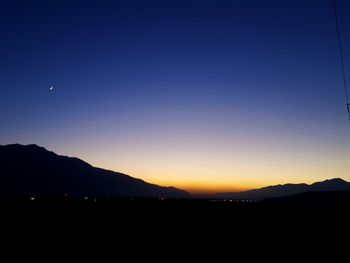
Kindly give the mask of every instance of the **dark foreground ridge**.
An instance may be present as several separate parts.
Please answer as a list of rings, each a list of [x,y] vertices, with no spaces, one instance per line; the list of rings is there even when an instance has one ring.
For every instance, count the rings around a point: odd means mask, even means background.
[[[318,191],[320,192],[306,192],[293,195],[286,196],[274,198],[268,198],[260,201],[261,204],[266,205],[275,205],[273,206],[279,205],[288,206],[309,207],[313,207],[324,208],[324,209],[333,207],[338,208],[343,208],[345,209],[350,208],[350,191],[332,191],[324,192]]]
[[[296,220],[303,223],[309,218],[319,221],[331,216],[337,220],[349,218],[350,192],[342,192],[310,192],[284,197],[266,199],[261,201],[218,199],[188,199],[166,198],[105,198],[87,197],[77,198],[71,197],[55,198],[51,197],[1,198],[0,203],[0,209],[4,218],[14,216],[20,219],[35,219],[42,220],[49,217],[65,221],[79,218],[79,222],[95,222],[94,218],[104,222],[109,220],[113,223],[120,221],[130,223],[135,222],[145,224],[164,224],[171,228],[171,224],[184,223],[206,224],[229,225],[239,222],[245,224],[259,225],[265,222],[269,223],[276,222],[281,223]]]
[[[171,187],[163,187],[148,183],[142,180],[134,178],[125,174],[94,167],[87,163],[77,158],[62,156],[56,154],[36,145],[29,145],[25,146],[17,144],[0,146],[0,196],[9,197],[30,197],[28,196],[62,197],[66,195],[75,197],[94,196],[104,197],[108,196],[113,197],[161,197],[159,196],[180,198],[190,196],[187,192]]]
[[[261,201],[229,199],[197,199],[175,198],[115,198],[90,196],[80,197],[54,197],[32,196],[12,198],[0,198],[0,208],[1,214],[0,223],[4,226],[11,226],[8,230],[13,234],[13,229],[22,233],[29,232],[33,235],[37,235],[39,231],[45,232],[49,229],[57,234],[64,233],[64,237],[78,232],[80,237],[85,237],[90,240],[91,233],[106,234],[118,239],[129,238],[133,241],[142,239],[142,244],[148,244],[153,236],[157,241],[172,240],[176,237],[192,242],[192,235],[207,242],[207,236],[212,235],[222,238],[221,235],[240,242],[245,239],[245,244],[255,243],[254,235],[266,237],[277,233],[277,240],[289,240],[293,237],[298,238],[303,235],[313,233],[325,235],[325,233],[340,233],[349,223],[350,191],[339,191],[337,192],[310,192],[284,197],[266,199]]]
[[[102,200],[109,198],[180,198],[190,200],[195,198],[199,199],[215,201],[220,199],[224,199],[229,201],[250,202],[279,197],[288,196],[311,192],[327,192],[350,191],[350,183],[338,178],[323,181],[310,184],[290,184],[270,186],[243,192],[229,193],[221,193],[204,196],[195,196],[173,187],[163,187],[148,183],[142,180],[134,178],[125,174],[94,167],[87,163],[77,158],[62,156],[56,154],[36,145],[25,145],[14,144],[12,145],[0,146],[0,197],[11,198],[24,198],[25,200],[32,198],[44,200],[46,198],[55,198],[59,200],[64,197],[68,197],[77,200],[87,197]],[[341,199],[333,201],[338,203]],[[316,196],[323,196],[321,193]],[[310,198],[307,194],[305,197]]]
[[[350,183],[342,179],[338,178],[334,178],[320,182],[316,182],[310,185],[306,184],[291,184],[277,185],[269,186],[257,189],[250,190],[242,192],[228,193],[220,193],[208,196],[212,198],[237,199],[244,199],[261,200],[269,198],[279,197],[293,195],[308,192],[327,192],[346,191],[350,191]]]

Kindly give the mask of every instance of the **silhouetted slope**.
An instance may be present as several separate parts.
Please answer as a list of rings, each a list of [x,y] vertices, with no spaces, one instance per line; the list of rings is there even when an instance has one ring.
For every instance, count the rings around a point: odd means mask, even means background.
[[[66,193],[75,196],[91,195],[100,196],[119,196],[142,197],[156,197],[160,196],[171,197],[186,197],[190,195],[186,192],[172,187],[162,187],[147,183],[139,179],[134,178],[124,174],[98,168],[96,168],[77,158],[62,156],[56,154],[36,145],[29,145],[25,146],[17,144],[12,145],[0,146],[0,195],[16,195],[37,194],[55,196],[61,196]]]
[[[229,198],[261,200],[262,199],[275,197],[286,196],[307,192],[314,191],[350,191],[350,183],[343,180],[339,178],[334,179],[326,180],[322,182],[317,182],[310,185],[306,184],[289,184],[270,186],[251,190],[242,192],[230,193],[220,193],[210,196],[216,198]]]
[[[285,196],[281,197],[269,198],[262,200],[261,204],[267,204],[288,205],[311,206],[313,207],[318,206],[323,206],[321,207],[330,206],[334,207],[339,206],[350,206],[350,191],[321,191],[319,192],[306,192],[293,195]]]

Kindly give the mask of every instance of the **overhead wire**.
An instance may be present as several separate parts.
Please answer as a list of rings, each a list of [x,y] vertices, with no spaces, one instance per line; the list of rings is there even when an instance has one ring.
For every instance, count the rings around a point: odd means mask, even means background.
[[[346,108],[348,113],[349,121],[350,123],[350,108],[349,95],[345,70],[344,61],[343,48],[341,39],[341,35],[339,23],[337,8],[336,4],[336,0],[332,0],[333,4],[334,17],[335,19],[337,35],[338,48],[340,63],[341,67],[341,71],[343,82],[344,89],[346,102]]]

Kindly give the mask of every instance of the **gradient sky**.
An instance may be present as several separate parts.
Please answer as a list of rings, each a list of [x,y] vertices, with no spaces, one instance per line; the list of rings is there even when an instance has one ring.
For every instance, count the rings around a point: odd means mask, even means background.
[[[336,177],[350,180],[350,126],[348,121],[337,50],[336,33],[331,0],[308,1],[304,0],[277,1],[243,0],[106,1],[102,0],[90,1],[31,1],[1,0],[0,8],[0,144],[16,143],[41,145],[60,154],[79,157],[96,166],[126,173],[153,183],[176,186],[191,191],[224,191],[245,189],[280,183],[310,182]],[[350,1],[337,0],[344,47],[346,67],[350,68]]]

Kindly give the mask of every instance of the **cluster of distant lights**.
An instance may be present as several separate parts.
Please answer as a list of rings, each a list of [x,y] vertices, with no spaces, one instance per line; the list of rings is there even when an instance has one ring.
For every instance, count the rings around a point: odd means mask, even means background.
[[[213,202],[228,202],[243,203],[253,203],[254,201],[255,200],[247,199],[211,199],[208,201]]]
[[[255,200],[247,199],[210,199],[207,201],[212,202],[222,202],[239,203],[253,203],[254,201]],[[95,202],[99,201],[98,200],[97,198],[94,198],[86,196],[82,199],[89,201],[87,200],[91,200]],[[167,198],[163,197],[158,197],[158,200],[163,201],[167,200]],[[32,201],[34,201],[38,199],[34,196],[31,196],[29,199]],[[69,194],[64,194],[64,197],[69,197]],[[129,198],[130,202],[131,201],[135,200],[133,198]]]
[[[95,202],[99,201],[98,200],[97,198],[91,198],[87,196],[86,196],[82,199],[87,200],[91,200]],[[33,196],[32,195],[29,199],[32,201],[38,200],[37,199],[37,197]],[[67,194],[64,194],[64,197],[67,197],[65,198],[69,197],[69,194],[65,193]]]

